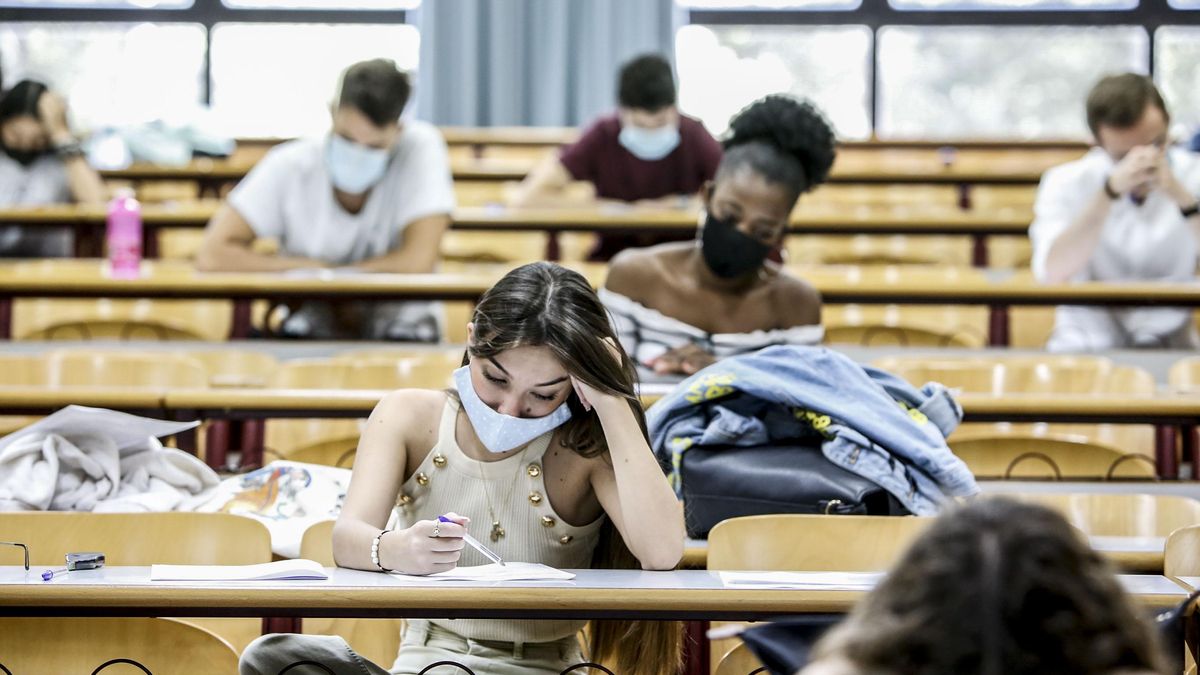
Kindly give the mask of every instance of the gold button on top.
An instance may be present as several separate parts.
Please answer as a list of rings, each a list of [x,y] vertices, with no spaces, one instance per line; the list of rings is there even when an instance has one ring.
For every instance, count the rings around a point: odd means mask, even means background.
[[[541,474],[541,468],[539,464],[535,463],[531,463],[527,468],[527,472],[529,477],[534,478],[538,478]]]
[[[447,460],[444,455],[439,453],[433,456],[433,463],[436,468],[444,468],[447,464]]]
[[[543,516],[541,519],[541,523],[543,527],[552,528],[556,523],[555,518],[548,516]]]
[[[416,482],[421,486],[427,486],[430,479],[424,472],[416,474]]]
[[[540,504],[543,498],[540,492],[534,491],[529,494],[528,498],[530,502],[535,505]]]
[[[570,543],[574,540],[572,535],[563,535],[559,540],[561,544],[565,545]]]

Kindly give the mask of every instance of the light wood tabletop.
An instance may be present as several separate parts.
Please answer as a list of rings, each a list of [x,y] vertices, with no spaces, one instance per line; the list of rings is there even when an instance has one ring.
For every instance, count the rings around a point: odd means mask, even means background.
[[[56,576],[51,582],[42,582],[39,570],[26,571],[19,566],[0,567],[0,616],[67,616],[81,614],[99,616],[313,616],[487,618],[626,618],[672,620],[754,620],[789,614],[847,611],[877,583],[879,574],[847,573],[840,583],[783,589],[751,589],[726,587],[717,573],[701,570],[654,572],[631,570],[572,570],[577,576],[569,582],[441,582],[329,567],[330,579],[265,582],[150,582],[148,567],[108,567]],[[1147,607],[1170,607],[1187,597],[1186,589],[1166,577],[1155,575],[1119,575],[1120,582],[1136,601]]]
[[[1047,169],[1083,156],[1082,149],[1036,149],[964,148],[948,151],[939,148],[854,146],[841,149],[830,174],[829,182],[914,184],[925,183],[974,184],[1036,184]],[[101,170],[101,177],[116,180],[191,180],[209,182],[232,182],[244,177],[253,167],[259,153],[246,152],[227,158],[198,158],[182,166],[136,164],[124,169]],[[521,181],[539,161],[538,157],[486,157],[451,157],[450,167],[455,180]]]
[[[949,206],[870,205],[840,206],[826,203],[800,206],[793,215],[791,232],[798,233],[851,234],[1025,234],[1032,216],[1027,208],[1007,207],[982,211],[967,211]],[[636,231],[659,232],[691,231],[696,228],[699,214],[696,210],[598,207],[539,209],[518,209],[499,206],[460,207],[453,212],[452,225],[455,229],[510,231]],[[106,221],[106,208],[99,206],[56,205],[52,206],[0,208],[0,224],[103,227]],[[147,228],[203,228],[221,206],[218,200],[199,200],[189,203],[143,205],[142,222]]]

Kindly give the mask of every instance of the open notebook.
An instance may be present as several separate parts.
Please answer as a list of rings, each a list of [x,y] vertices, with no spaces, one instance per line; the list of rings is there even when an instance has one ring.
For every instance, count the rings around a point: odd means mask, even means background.
[[[725,588],[758,589],[791,589],[868,591],[873,589],[883,577],[883,573],[865,572],[787,572],[777,571],[739,572],[721,571],[719,575]]]
[[[303,579],[328,579],[328,575],[320,563],[305,559],[289,559],[267,563],[247,565],[151,565],[151,581],[257,581]]]

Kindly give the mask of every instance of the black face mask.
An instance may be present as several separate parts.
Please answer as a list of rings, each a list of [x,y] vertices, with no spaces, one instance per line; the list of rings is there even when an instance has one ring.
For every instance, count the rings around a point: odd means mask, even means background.
[[[2,143],[0,143],[0,151],[24,167],[30,166],[46,152],[44,151],[22,151],[10,149]]]
[[[733,223],[717,219],[711,212],[707,213],[701,236],[701,251],[705,262],[712,272],[719,277],[729,279],[740,277],[761,267],[770,252],[771,247],[737,230]]]

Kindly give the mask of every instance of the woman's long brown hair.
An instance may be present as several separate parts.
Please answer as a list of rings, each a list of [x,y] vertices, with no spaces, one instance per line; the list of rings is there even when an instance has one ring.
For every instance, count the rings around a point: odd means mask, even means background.
[[[647,435],[644,411],[636,392],[637,375],[633,363],[621,348],[604,306],[583,275],[551,263],[537,262],[512,270],[482,297],[473,314],[474,340],[468,348],[469,357],[486,358],[520,346],[544,346],[550,349],[571,375],[602,392],[626,399],[643,433]],[[612,669],[617,675],[673,675],[679,670],[683,631],[676,621],[593,621],[589,630],[590,658]],[[567,399],[573,416],[561,429],[561,444],[584,457],[607,456],[608,450],[601,422],[594,411],[585,411],[574,394]],[[636,569],[641,566],[609,519],[602,527],[600,541],[593,555],[592,566],[598,568]],[[613,357],[607,342],[618,347],[619,360]]]

